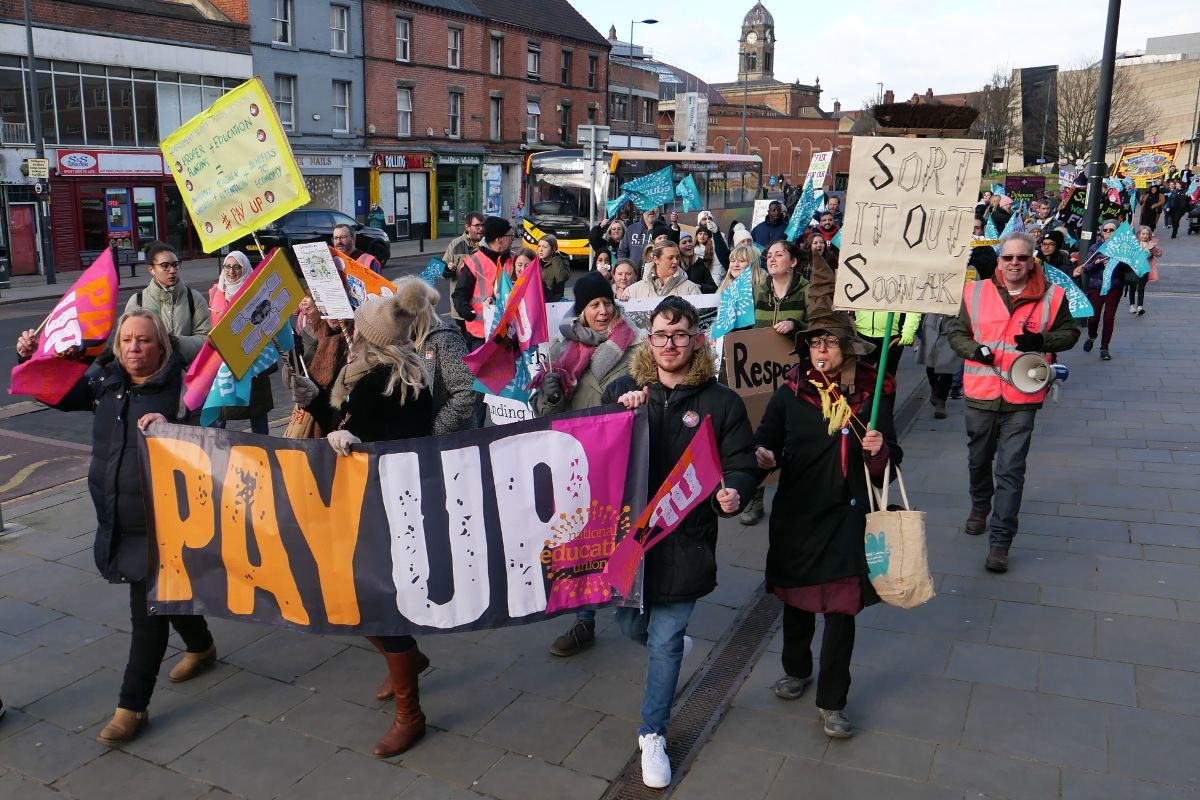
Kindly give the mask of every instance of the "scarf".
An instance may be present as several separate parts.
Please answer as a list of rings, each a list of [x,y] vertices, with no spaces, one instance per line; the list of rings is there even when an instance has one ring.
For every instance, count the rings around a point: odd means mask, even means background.
[[[368,365],[364,360],[360,359],[348,363],[338,374],[330,391],[330,406],[335,410],[339,410],[361,378],[371,371],[373,365]]]
[[[226,300],[232,300],[236,293],[250,277],[251,271],[250,263],[247,256],[239,251],[231,251],[230,256],[235,258],[242,267],[241,277],[236,281],[231,281],[227,280],[224,268],[222,268],[217,283],[219,290],[225,294]]]
[[[598,382],[603,380],[619,362],[628,348],[637,340],[637,330],[621,315],[608,331],[596,331],[584,325],[579,317],[566,318],[559,326],[567,343],[560,353],[558,360],[552,363],[550,368],[559,376],[565,399],[571,399],[584,372],[590,369]],[[529,389],[540,389],[548,370],[540,373],[530,384]]]
[[[339,330],[329,328],[324,320],[316,319],[311,330],[318,343],[311,363],[308,368],[310,378],[320,387],[327,387],[332,384],[346,362],[348,348]]]

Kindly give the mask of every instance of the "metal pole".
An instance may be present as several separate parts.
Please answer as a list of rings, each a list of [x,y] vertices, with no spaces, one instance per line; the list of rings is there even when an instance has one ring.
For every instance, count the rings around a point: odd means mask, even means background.
[[[883,389],[883,385],[887,361],[887,354],[889,343],[892,337],[892,332],[895,316],[894,312],[888,311],[885,323],[885,335],[881,344],[876,385],[868,429],[875,431],[878,417],[880,399]]]
[[[1189,167],[1197,163],[1198,148],[1200,150],[1200,81],[1198,81],[1197,88],[1197,95],[1194,112],[1194,119],[1192,140],[1191,157],[1189,160]]]
[[[747,105],[748,77],[743,70],[743,98],[742,121],[742,147],[741,154],[748,154],[747,129]]]
[[[41,122],[40,101],[34,51],[30,4],[30,0],[23,0],[25,26],[27,42],[27,61],[29,70],[32,101],[31,112],[36,158],[45,159],[44,139]],[[38,202],[42,265],[47,284],[57,284],[49,221],[50,204],[47,191],[42,193]],[[49,184],[47,180],[45,188],[49,190]],[[36,181],[41,184],[41,178]]]
[[[629,43],[628,54],[630,64],[629,73],[629,95],[627,111],[628,121],[628,126],[627,147],[632,150],[633,110],[633,96],[632,92],[633,84],[633,38],[635,21],[631,21],[631,31]]]
[[[1090,159],[1087,172],[1088,188],[1086,211],[1080,235],[1081,240],[1090,244],[1094,239],[1098,224],[1099,209],[1103,191],[1106,168],[1105,159],[1111,108],[1111,99],[1115,68],[1115,54],[1121,4],[1120,0],[1109,0],[1104,46],[1099,77],[1098,96]]]

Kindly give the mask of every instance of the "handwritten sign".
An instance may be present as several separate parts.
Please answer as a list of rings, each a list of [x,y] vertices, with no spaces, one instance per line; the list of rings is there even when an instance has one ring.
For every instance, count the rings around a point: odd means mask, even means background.
[[[222,357],[234,378],[241,380],[270,342],[288,322],[304,297],[304,292],[283,251],[277,247],[254,274],[249,284],[228,309],[211,331],[209,339]]]
[[[857,137],[853,140],[843,243],[834,300],[836,309],[956,314],[961,301],[973,235],[974,209],[985,155],[980,140]]]
[[[333,249],[331,255],[344,277],[351,305],[355,309],[368,300],[377,297],[387,297],[395,294],[395,285],[344,253]]]
[[[219,98],[210,108],[193,118],[161,143],[161,148],[192,220],[204,251],[209,253],[258,229],[285,214],[308,203],[310,198],[273,104],[260,79],[254,78]]]
[[[814,196],[818,196],[824,193],[824,184],[833,156],[833,151],[813,153],[807,173],[806,182],[811,180]]]
[[[292,245],[292,249],[318,309],[323,319],[352,319],[354,315],[354,308],[349,299],[339,270],[333,259],[333,251],[323,242]]]

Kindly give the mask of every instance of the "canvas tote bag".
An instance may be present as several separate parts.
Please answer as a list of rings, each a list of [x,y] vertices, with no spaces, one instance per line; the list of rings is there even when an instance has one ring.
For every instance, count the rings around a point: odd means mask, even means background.
[[[888,604],[904,608],[912,608],[924,603],[935,595],[932,578],[929,571],[925,532],[925,512],[911,510],[900,471],[896,468],[896,476],[905,511],[889,511],[887,500],[892,466],[890,461],[885,470],[882,490],[875,489],[867,473],[867,484],[870,492],[871,512],[866,515],[865,545],[871,583],[882,600]]]

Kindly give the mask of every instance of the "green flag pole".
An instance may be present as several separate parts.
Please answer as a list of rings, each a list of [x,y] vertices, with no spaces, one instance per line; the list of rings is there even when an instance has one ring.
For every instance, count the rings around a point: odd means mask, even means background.
[[[886,318],[885,329],[885,334],[881,345],[878,363],[878,373],[868,430],[875,430],[883,387],[887,359],[887,355],[894,319],[894,312],[889,311]]]

